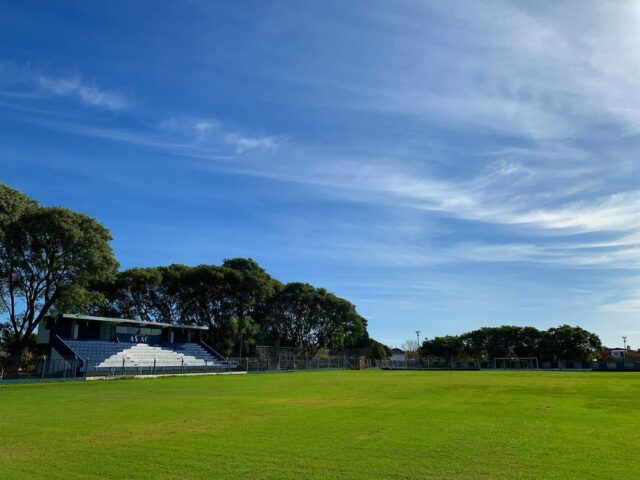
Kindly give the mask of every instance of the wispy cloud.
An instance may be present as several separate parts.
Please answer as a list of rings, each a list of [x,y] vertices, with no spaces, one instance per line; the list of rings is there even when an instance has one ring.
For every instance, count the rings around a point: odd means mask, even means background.
[[[137,193],[157,176],[180,201],[195,206],[185,216],[203,214],[202,223],[230,229],[229,242],[217,237],[221,249],[275,256],[284,271],[296,264],[310,271],[323,271],[327,265],[358,267],[332,269],[331,275],[345,275],[357,270],[372,283],[395,272],[394,293],[359,291],[357,298],[369,305],[383,305],[395,295],[394,306],[421,315],[426,291],[444,320],[447,310],[473,316],[477,310],[512,312],[519,306],[540,312],[551,296],[561,308],[546,313],[564,317],[588,304],[594,316],[630,315],[637,310],[638,284],[618,286],[618,279],[640,271],[640,163],[637,159],[640,128],[640,34],[640,8],[636,2],[567,1],[544,4],[501,0],[455,5],[445,2],[372,2],[356,12],[342,5],[339,22],[331,6],[270,5],[268,22],[239,10],[232,15],[243,29],[217,29],[222,17],[201,4],[197,34],[163,17],[172,30],[171,48],[154,51],[158,42],[144,43],[151,54],[142,56],[122,44],[117,65],[102,65],[115,76],[94,78],[82,65],[83,57],[61,51],[53,66],[0,62],[0,94],[3,98],[3,122],[28,126],[6,140],[29,161],[53,164],[52,156],[30,154],[33,133],[39,128],[62,132],[56,145],[70,172],[89,171],[106,158]],[[145,108],[134,108],[133,96],[114,79],[121,65],[138,66],[131,78],[131,92],[154,82]],[[425,284],[446,270],[460,272],[440,289]],[[209,231],[194,248],[193,258],[211,253]],[[156,25],[143,25],[135,38],[157,39]],[[95,159],[80,158],[76,145],[95,145]],[[512,271],[532,279],[521,289],[512,289]],[[395,313],[371,307],[376,318],[394,318]],[[252,210],[257,205],[269,204],[257,221]],[[493,282],[490,293],[473,296],[487,282]],[[572,289],[570,303],[556,294]],[[95,115],[95,110],[121,112],[117,115]],[[417,291],[411,298],[399,298],[404,291]],[[214,215],[210,196],[218,193]],[[162,211],[160,223],[170,221]]]
[[[225,142],[233,147],[237,153],[241,154],[253,150],[270,150],[275,149],[281,146],[284,140],[283,137],[277,136],[266,136],[254,137],[244,136],[236,133],[226,134],[224,138]]]
[[[20,98],[42,99],[51,96],[56,96],[73,98],[85,105],[101,109],[112,110],[124,110],[130,108],[134,103],[132,99],[121,91],[99,87],[95,80],[86,80],[79,74],[64,76],[41,72],[29,66],[7,61],[0,61],[0,93],[5,96]]]
[[[73,97],[78,99],[86,105],[113,110],[120,110],[125,109],[131,106],[132,102],[119,92],[106,90],[100,88],[93,82],[86,82],[80,76],[64,77],[53,77],[40,74],[37,78],[39,85],[43,92],[52,95]]]

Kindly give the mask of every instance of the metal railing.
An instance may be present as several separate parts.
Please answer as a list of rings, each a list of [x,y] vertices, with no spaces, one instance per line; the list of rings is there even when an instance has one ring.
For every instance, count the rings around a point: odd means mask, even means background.
[[[81,371],[85,377],[147,376],[190,374],[223,373],[238,371],[243,371],[243,367],[232,359],[211,362],[205,359],[204,364],[186,364],[183,358],[179,364],[173,363],[167,364],[154,358],[152,363],[147,362],[139,363],[128,361],[124,357],[121,365],[116,366],[114,365],[104,366],[100,364],[92,363],[90,358],[84,362]]]

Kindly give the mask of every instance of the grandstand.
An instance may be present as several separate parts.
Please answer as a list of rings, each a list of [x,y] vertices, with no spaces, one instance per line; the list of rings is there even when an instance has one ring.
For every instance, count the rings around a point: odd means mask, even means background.
[[[57,317],[48,317],[39,325],[38,336],[38,343],[46,345],[52,366],[56,362],[73,360],[73,365],[77,365],[77,374],[94,375],[101,375],[118,370],[118,373],[157,373],[169,371],[189,372],[228,367],[227,359],[218,353],[201,340],[201,334],[208,328],[198,326],[180,325],[124,319],[65,314]]]

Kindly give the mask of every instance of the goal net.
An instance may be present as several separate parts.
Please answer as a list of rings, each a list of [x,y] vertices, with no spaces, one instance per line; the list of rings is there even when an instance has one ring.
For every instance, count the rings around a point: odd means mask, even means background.
[[[494,358],[494,365],[495,369],[538,369],[538,359],[534,357],[504,357],[500,358]]]

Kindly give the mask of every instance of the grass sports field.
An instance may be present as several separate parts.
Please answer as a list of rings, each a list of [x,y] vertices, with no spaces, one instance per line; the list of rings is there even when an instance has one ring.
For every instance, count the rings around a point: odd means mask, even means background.
[[[640,478],[640,374],[537,372],[438,372],[341,371],[301,373],[14,385],[0,387],[0,479],[132,478],[169,479],[305,478],[534,479],[567,479]]]

